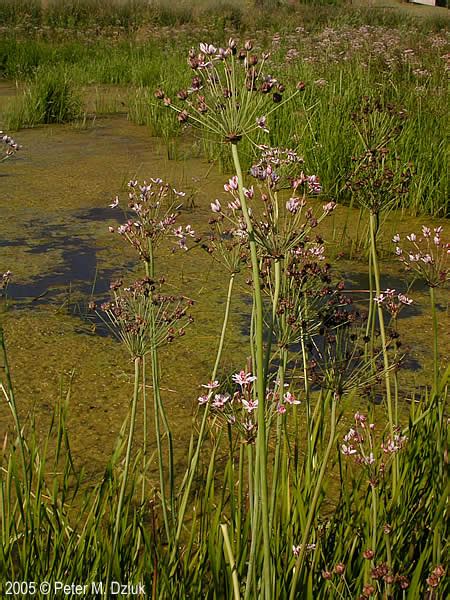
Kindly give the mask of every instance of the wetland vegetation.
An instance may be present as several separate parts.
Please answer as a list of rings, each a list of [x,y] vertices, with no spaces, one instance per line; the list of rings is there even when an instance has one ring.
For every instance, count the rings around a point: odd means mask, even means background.
[[[185,3],[79,0],[66,2],[4,1],[0,5],[0,75],[1,177],[0,382],[2,430],[0,501],[2,583],[13,580],[87,585],[91,597],[111,598],[111,582],[144,587],[147,598],[312,598],[443,598],[447,596],[448,404],[448,175],[446,150],[448,33],[446,15],[421,15],[419,7],[378,8],[334,2],[199,2],[193,10]],[[13,590],[17,598],[33,590]]]

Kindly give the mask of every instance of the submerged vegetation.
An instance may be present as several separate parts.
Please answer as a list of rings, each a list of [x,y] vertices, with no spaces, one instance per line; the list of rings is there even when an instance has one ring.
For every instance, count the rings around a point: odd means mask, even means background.
[[[133,177],[109,205],[124,220],[108,229],[135,257],[136,268],[111,283],[109,300],[90,298],[91,318],[115,337],[124,348],[123,370],[133,385],[126,418],[100,480],[87,481],[72,456],[67,418],[74,390],[72,371],[64,378],[45,438],[34,420],[24,420],[15,389],[3,325],[12,313],[0,313],[0,395],[12,419],[0,453],[0,571],[5,581],[49,582],[56,598],[61,585],[83,585],[86,597],[111,598],[119,583],[128,587],[117,597],[265,599],[444,598],[448,592],[447,469],[448,380],[450,368],[439,354],[438,290],[448,285],[450,248],[444,227],[433,223],[406,235],[397,229],[388,250],[381,246],[387,213],[400,208],[443,216],[446,212],[444,146],[435,125],[444,120],[443,32],[428,33],[427,41],[417,30],[350,23],[347,10],[331,9],[348,21],[331,27],[277,33],[271,28],[239,42],[231,33],[222,46],[193,40],[181,31],[178,44],[103,37],[90,48],[84,39],[69,43],[66,29],[52,46],[44,30],[34,37],[21,31],[0,42],[0,63],[6,77],[32,77],[23,124],[58,123],[76,117],[80,106],[69,84],[108,83],[133,84],[134,116],[167,140],[196,131],[209,157],[219,157],[231,173],[209,203],[208,217],[192,226],[181,211],[187,195],[153,172],[144,180]],[[181,344],[188,357],[196,352],[189,339],[194,307],[189,292],[169,277],[181,262],[195,261],[200,252],[211,259],[211,269],[226,276],[222,302],[213,305],[217,345],[209,351],[210,378],[203,382],[191,368],[197,389],[187,450],[176,461],[172,401],[161,381],[169,356],[160,349]],[[401,390],[401,370],[407,357],[400,313],[415,303],[413,286],[382,289],[382,251],[407,269],[408,283],[419,280],[428,288],[432,328],[426,386]],[[367,243],[354,249],[367,264],[367,285],[356,303],[331,257],[332,240],[321,229],[339,210],[337,199],[350,203],[368,223]],[[16,25],[54,26],[53,17],[63,27],[89,26],[93,17],[82,6],[98,7],[98,23],[110,26],[108,4],[81,2],[40,10],[40,4],[24,0],[21,13],[6,2],[2,18]],[[232,310],[244,290],[249,300],[242,364],[226,356]],[[7,291],[15,275],[7,270],[0,280],[0,308],[7,308]],[[41,588],[10,588],[14,597],[46,597]],[[19,147],[6,133],[2,139],[10,154]],[[224,4],[216,19],[228,14]]]

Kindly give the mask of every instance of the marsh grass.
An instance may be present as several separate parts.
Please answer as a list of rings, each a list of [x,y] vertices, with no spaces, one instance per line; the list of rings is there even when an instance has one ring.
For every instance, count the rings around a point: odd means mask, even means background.
[[[44,124],[59,124],[73,121],[78,119],[83,115],[81,97],[74,90],[70,80],[64,71],[54,71],[38,69],[33,80],[26,89],[21,100],[12,109],[7,118],[10,128],[17,129]]]
[[[278,69],[285,81],[305,81],[305,91],[292,105],[283,107],[272,120],[268,139],[262,140],[273,146],[293,146],[318,173],[328,194],[340,202],[351,203],[351,196],[346,187],[346,179],[352,168],[352,158],[360,154],[361,144],[352,122],[352,114],[358,110],[365,96],[378,97],[406,112],[407,118],[393,148],[403,164],[410,162],[415,174],[408,193],[399,200],[399,207],[414,214],[429,213],[440,217],[449,213],[445,142],[441,135],[447,120],[447,92],[444,60],[446,44],[442,21],[421,19],[419,31],[416,21],[393,12],[351,10],[329,7],[326,20],[307,5],[294,8],[284,7],[278,15],[266,23],[262,39],[271,49]],[[77,88],[98,84],[126,86],[130,89],[129,118],[150,128],[151,133],[162,137],[168,142],[170,157],[175,155],[174,140],[184,129],[170,123],[163,109],[157,107],[152,95],[154,88],[163,87],[169,95],[190,84],[180,60],[192,44],[200,41],[206,30],[218,40],[223,38],[224,28],[231,32],[243,27],[245,9],[231,3],[218,12],[213,5],[198,6],[189,17],[200,25],[197,33],[187,35],[182,26],[178,26],[175,43],[163,24],[151,29],[137,42],[132,34],[87,31],[77,35],[77,40],[60,33],[47,42],[47,34],[9,34],[0,39],[0,74],[7,79],[33,80],[37,71],[43,79],[51,79],[51,71],[64,71]],[[225,172],[232,165],[224,147],[206,140],[204,144],[205,157],[218,161]],[[253,160],[250,146],[242,152],[243,168],[248,168]],[[291,11],[290,26],[283,24],[283,11]],[[27,122],[24,115],[10,122],[18,127]],[[255,30],[265,11],[256,12]],[[243,14],[224,21],[233,10]],[[177,11],[161,2],[160,9]],[[35,101],[29,98],[28,103],[41,110]]]

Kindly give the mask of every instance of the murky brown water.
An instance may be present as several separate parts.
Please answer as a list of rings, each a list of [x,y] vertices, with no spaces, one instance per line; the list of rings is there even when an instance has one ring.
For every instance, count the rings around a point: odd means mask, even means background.
[[[188,194],[195,205],[184,210],[181,221],[199,231],[206,230],[210,201],[220,196],[225,177],[203,160],[189,158],[189,142],[184,149],[186,160],[168,162],[165,149],[157,139],[150,138],[145,128],[133,125],[123,115],[99,119],[85,127],[71,125],[42,127],[19,132],[15,137],[24,146],[17,157],[0,165],[0,272],[9,269],[15,274],[9,292],[13,308],[1,317],[4,323],[19,406],[23,416],[34,407],[39,429],[45,431],[65,373],[75,369],[69,425],[74,454],[92,476],[103,469],[127,411],[131,390],[132,365],[121,346],[111,338],[93,333],[83,318],[92,289],[99,295],[106,294],[110,281],[120,274],[131,279],[136,267],[135,255],[116,237],[108,233],[108,225],[116,223],[121,214],[107,207],[116,193],[124,190],[128,180],[160,176]],[[161,262],[161,273],[168,271],[168,280],[178,289],[195,300],[194,323],[184,338],[162,352],[163,374],[162,380],[163,394],[173,428],[177,459],[185,459],[193,412],[199,392],[199,384],[207,380],[213,363],[227,286],[227,277],[205,252],[196,251],[164,258]],[[401,372],[401,382],[405,390],[429,381],[424,372],[429,367],[431,358],[431,326],[427,290],[419,285],[411,293],[416,303],[402,312],[401,329],[404,345],[410,348],[409,370]],[[246,306],[244,300],[245,286],[241,285],[233,310],[225,351],[224,368],[236,368],[244,363],[246,352],[244,338]],[[327,227],[331,254],[337,255],[341,249],[340,232],[346,220],[350,237],[354,237],[357,213],[341,207]],[[365,261],[339,259],[335,263],[351,288],[367,288]],[[440,324],[443,334],[440,342],[443,361],[448,362],[450,347],[448,339],[448,294],[441,290],[438,294]],[[399,266],[390,258],[383,262],[384,286],[405,291],[407,284]],[[386,240],[396,231],[413,231],[430,219],[409,219],[392,214],[385,227]],[[0,440],[7,427],[6,408],[4,402],[0,406]],[[14,86],[1,84],[0,99],[14,96]]]

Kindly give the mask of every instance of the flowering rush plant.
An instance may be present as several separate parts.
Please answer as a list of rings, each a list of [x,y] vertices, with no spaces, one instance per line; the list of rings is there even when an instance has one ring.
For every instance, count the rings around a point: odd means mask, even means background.
[[[244,369],[232,375],[232,382],[236,388],[234,392],[220,393],[221,385],[217,379],[201,386],[206,390],[198,399],[199,405],[209,404],[214,416],[227,423],[238,431],[245,443],[254,443],[258,426],[255,417],[255,413],[258,407],[258,402],[253,385],[257,377]],[[275,414],[284,415],[290,406],[301,404],[299,399],[286,388],[290,387],[286,383],[281,392],[279,389],[280,383],[275,380],[273,388],[266,391],[266,409],[268,421]]]
[[[258,130],[269,133],[267,118],[279,106],[304,88],[304,83],[297,84],[297,89],[284,99],[285,86],[266,71],[269,53],[257,54],[253,50],[253,43],[248,40],[240,50],[235,39],[230,38],[226,47],[218,47],[209,43],[201,43],[198,50],[190,49],[188,57],[188,63],[194,74],[188,86],[178,91],[174,100],[161,89],[156,90],[155,97],[177,112],[179,123],[190,123],[218,136],[221,140],[234,143]]]
[[[319,223],[336,208],[335,202],[328,202],[322,206],[322,212],[316,215],[307,203],[307,196],[321,193],[321,187],[318,176],[306,175],[299,167],[304,161],[294,150],[273,148],[260,146],[261,153],[259,160],[250,168],[250,175],[256,179],[255,185],[241,188],[236,174],[224,184],[224,190],[228,195],[228,201],[215,200],[211,205],[211,209],[215,216],[211,223],[221,227],[226,222],[226,231],[235,239],[246,240],[248,235],[248,226],[244,217],[240,197],[241,190],[248,204],[248,212],[254,238],[260,251],[264,257],[281,258],[290,255],[308,254],[323,260],[324,246],[316,241],[310,242],[308,236]],[[276,194],[280,185],[290,190],[290,196],[282,206]]]
[[[195,232],[190,225],[182,226],[175,226],[179,215],[180,204],[179,200],[185,196],[185,192],[178,191],[158,177],[142,183],[132,179],[128,184],[129,188],[127,210],[131,212],[131,217],[123,224],[116,228],[110,226],[108,231],[122,235],[138,253],[141,259],[145,261],[150,260],[150,246],[153,250],[164,237],[175,238],[177,247],[183,250],[188,250],[187,241],[195,237]],[[109,207],[114,208],[119,207],[119,198],[117,195]]]
[[[354,416],[354,424],[349,430],[344,437],[341,446],[341,451],[344,456],[351,457],[358,463],[366,467],[369,471],[371,484],[375,484],[378,475],[383,475],[387,460],[392,456],[402,450],[408,439],[398,430],[394,431],[393,435],[389,437],[378,446],[375,440],[375,424],[368,422],[367,416],[358,412]]]
[[[436,287],[444,285],[449,278],[448,258],[450,253],[450,244],[442,239],[443,227],[439,226],[433,229],[427,226],[422,226],[422,230],[421,234],[412,233],[406,236],[406,239],[402,241],[401,237],[398,233],[394,236],[392,241],[396,244],[395,253],[408,270],[416,272],[419,277],[425,280],[430,287]]]

